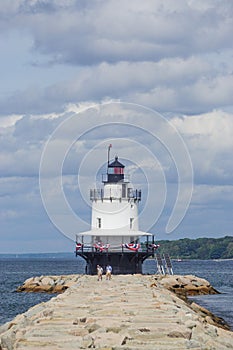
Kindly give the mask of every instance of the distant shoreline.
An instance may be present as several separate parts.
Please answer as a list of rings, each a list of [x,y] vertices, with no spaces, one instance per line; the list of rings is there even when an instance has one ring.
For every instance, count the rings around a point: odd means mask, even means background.
[[[62,253],[21,253],[17,254],[11,253],[10,254],[0,253],[0,259],[47,259],[45,258],[54,259],[59,258],[61,259],[80,260],[81,258],[75,256],[75,253],[68,252],[64,252]],[[181,258],[182,261],[177,261],[180,259],[175,258],[171,258],[172,261],[181,262],[190,261],[194,260],[195,261],[201,260],[208,261],[214,261],[218,262],[223,261],[233,261],[233,258],[228,258],[222,259],[224,258],[214,259],[203,259],[195,258],[197,259],[191,258]],[[151,257],[147,259],[150,260],[155,258]]]

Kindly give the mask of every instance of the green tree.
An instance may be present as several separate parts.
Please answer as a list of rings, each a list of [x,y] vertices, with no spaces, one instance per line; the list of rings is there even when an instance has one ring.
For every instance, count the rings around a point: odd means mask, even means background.
[[[233,237],[229,236],[217,239],[213,238],[199,238],[194,240],[186,238],[178,240],[172,241],[164,240],[156,242],[160,245],[159,252],[161,255],[165,253],[169,253],[172,258],[177,258],[202,259],[210,259],[229,258],[233,258]]]
[[[233,242],[229,242],[231,243],[228,243],[225,254],[224,253],[224,258],[228,258],[229,259],[233,258]]]

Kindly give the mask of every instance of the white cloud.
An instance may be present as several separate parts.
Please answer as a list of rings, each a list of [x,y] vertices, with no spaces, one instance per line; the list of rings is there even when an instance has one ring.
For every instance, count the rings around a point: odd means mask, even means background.
[[[11,5],[3,5],[0,10],[2,17],[1,25],[6,29],[2,33],[2,42],[6,43],[6,32],[11,37],[10,44],[2,46],[3,52],[3,62],[1,76],[5,77],[6,83],[0,101],[1,114],[28,114],[62,112],[65,104],[90,101],[100,102],[107,98],[114,98],[140,103],[159,110],[186,113],[200,113],[220,107],[232,105],[232,62],[233,50],[231,37],[232,31],[233,6],[227,1],[207,1],[203,3],[184,0],[164,2],[160,0],[143,2],[138,0],[133,2],[97,1],[88,2],[67,1],[29,1],[18,0]],[[14,79],[7,79],[6,73],[10,70]],[[14,41],[18,43],[20,38],[20,45],[14,45]]]
[[[62,111],[64,102],[68,102],[97,101],[113,97],[131,102],[135,102],[163,111],[173,110],[186,112],[199,111],[213,108],[219,105],[229,105],[232,103],[231,98],[233,82],[231,76],[220,76],[216,77],[216,72],[212,71],[211,66],[207,61],[203,61],[200,57],[191,57],[185,60],[180,58],[172,59],[165,59],[158,62],[140,62],[135,63],[121,62],[113,65],[111,64],[103,63],[98,66],[85,68],[70,80],[59,82],[47,87],[44,91],[40,89],[31,89],[17,93],[2,103],[2,110],[11,111],[22,111],[27,110],[35,113],[39,111],[42,113],[47,110],[53,111],[58,108]],[[45,101],[42,106],[41,101]]]
[[[69,62],[73,64],[96,64],[104,61],[113,62],[125,60],[129,61],[158,60],[165,56],[170,57],[180,56],[185,57],[189,56],[191,51],[197,53],[228,47],[232,32],[232,7],[229,1],[213,2],[203,6],[196,6],[195,2],[182,0],[174,2],[170,0],[165,2],[161,0],[142,2],[138,0],[133,2],[126,2],[122,0],[116,2],[112,0],[107,2],[103,1],[81,2],[70,1],[65,4],[63,1],[37,1],[26,3],[22,0],[10,5],[4,5],[1,9],[2,14],[9,17],[9,25],[31,33],[34,40],[34,47],[42,53],[51,56],[52,60],[60,62]]]
[[[199,115],[174,117],[170,120],[182,135],[188,147],[196,172],[196,181],[202,181],[206,182],[211,181],[211,183],[223,181],[226,183],[231,182],[231,176],[233,169],[231,158],[232,157],[233,143],[232,135],[233,125],[233,117],[231,113],[224,112],[220,110],[213,110],[215,111]],[[58,125],[70,115],[74,112],[82,110],[84,106],[69,105],[66,110],[61,114],[43,115],[39,116],[23,117],[9,116],[9,118],[4,118],[3,124],[5,125],[1,141],[1,148],[0,161],[1,174],[7,176],[17,175],[24,176],[37,176],[39,168],[40,158],[46,141]],[[64,171],[68,174],[69,172],[73,173],[78,163],[91,147],[96,146],[108,131],[105,126],[105,129],[97,128],[73,146],[66,157],[65,167]],[[59,149],[64,147],[64,143],[69,143],[73,131],[67,130],[60,139],[56,141],[54,152],[59,152]],[[155,145],[164,169],[169,172],[169,159],[159,145]],[[114,134],[116,138],[128,136],[128,138],[134,138],[136,130],[130,129],[122,129],[119,133],[116,128]],[[136,139],[141,143],[150,143],[154,140],[145,140],[144,136],[139,133]],[[128,159],[133,158],[128,153]],[[50,166],[51,168],[53,163],[51,158]],[[86,169],[86,176],[90,169]],[[85,118],[80,120],[82,124]],[[109,132],[108,137],[113,135]],[[130,151],[134,152],[135,147]],[[121,147],[123,153],[123,147],[122,143]],[[98,162],[96,157],[96,167]],[[78,123],[79,117],[76,118]],[[81,126],[85,129],[85,125]],[[128,144],[127,149],[130,149]]]
[[[197,52],[204,52],[226,47],[231,39],[232,27],[232,6],[228,6],[228,12],[222,10],[224,4],[215,2],[214,7],[197,9],[192,4],[185,1],[155,1],[145,3],[140,1],[128,2],[123,1],[117,2],[113,1],[105,2],[94,2],[82,11],[72,6],[61,12],[57,6],[57,12],[24,17],[24,20],[34,35],[36,48],[44,53],[52,55],[55,60],[70,62],[74,64],[88,64],[104,61],[113,62],[125,60],[129,61],[148,60],[153,60],[166,56],[190,56],[190,51]]]
[[[13,115],[5,116],[4,118],[4,116],[0,118],[0,128],[1,132],[4,132],[4,130],[2,129],[7,128],[11,126],[14,126],[16,122],[22,118],[24,116],[19,115],[15,114],[17,115]]]
[[[173,118],[172,122],[178,129],[183,135],[198,136],[203,136],[203,141],[207,140],[206,141],[206,145],[213,146],[217,149],[227,148],[233,146],[232,129],[233,131],[233,115],[229,113],[219,110],[215,110],[211,112],[199,115],[179,117]]]
[[[223,183],[226,184],[232,184],[232,178],[233,166],[232,161],[233,141],[232,137],[233,127],[233,117],[232,113],[227,113],[220,110],[216,110],[205,114],[193,116],[186,116],[182,118],[173,118],[172,122],[182,134],[188,146],[194,166],[197,182],[217,184]]]

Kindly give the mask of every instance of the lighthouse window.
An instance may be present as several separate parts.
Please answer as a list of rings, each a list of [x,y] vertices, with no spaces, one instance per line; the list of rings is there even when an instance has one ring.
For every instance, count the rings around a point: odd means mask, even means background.
[[[114,168],[108,168],[108,174],[114,174]]]
[[[125,198],[126,196],[126,184],[122,184],[122,198]]]
[[[97,228],[101,228],[101,218],[97,218]]]
[[[123,174],[123,169],[118,167],[115,167],[114,170],[114,174]]]
[[[133,224],[134,218],[130,218],[130,229],[134,228],[133,227]]]

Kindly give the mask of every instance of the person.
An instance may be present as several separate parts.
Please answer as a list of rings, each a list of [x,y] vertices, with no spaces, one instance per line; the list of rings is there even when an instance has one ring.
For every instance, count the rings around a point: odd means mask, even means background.
[[[97,271],[98,281],[101,280],[102,280],[103,270],[103,268],[99,265],[97,265]]]
[[[111,265],[107,265],[106,270],[106,280],[110,280],[111,279],[112,269]]]

